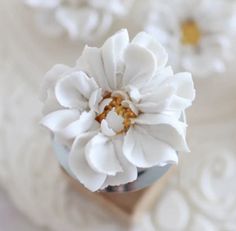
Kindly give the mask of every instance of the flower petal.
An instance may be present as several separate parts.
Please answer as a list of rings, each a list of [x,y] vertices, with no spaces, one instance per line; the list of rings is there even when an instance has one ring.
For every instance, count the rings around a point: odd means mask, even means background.
[[[122,166],[121,168],[120,163],[117,157],[112,143],[110,139],[100,133],[99,134],[92,138],[88,143],[85,148],[85,150],[86,158],[91,168],[95,171],[99,173],[101,173],[109,175],[114,175],[118,172],[122,172]]]
[[[160,70],[154,75],[152,79],[148,84],[143,86],[140,90],[140,92],[142,95],[145,94],[152,92],[156,92],[156,89],[160,87],[165,81],[169,79],[169,78],[174,76],[174,73],[171,67],[169,66]]]
[[[109,104],[112,100],[112,98],[106,98],[103,100],[102,101],[98,106],[98,109],[99,113],[102,113],[107,105],[109,105]]]
[[[81,56],[78,60],[77,63],[77,67],[78,67],[83,70],[90,76],[94,78],[99,86],[101,88],[105,91],[111,91],[111,89],[109,86],[108,82],[104,68],[104,65],[101,53],[101,49],[94,47],[90,47],[86,46],[83,51],[82,55]]]
[[[54,132],[63,129],[68,126],[71,122],[73,122],[79,118],[80,114],[77,110],[68,110],[64,109],[66,110],[59,110],[51,113],[47,115],[41,120],[41,124],[48,128],[49,129]]]
[[[54,90],[54,88],[58,80],[59,80],[67,73],[71,70],[71,68],[65,65],[59,64],[57,64],[49,70],[46,74],[44,78],[44,80],[41,86],[41,97],[40,97],[44,102],[47,98],[48,94],[48,90],[51,89],[53,92]]]
[[[81,7],[78,11],[78,9],[72,7],[68,7],[64,6],[59,8],[55,11],[55,17],[56,19],[59,23],[61,25],[67,30],[69,34],[71,39],[77,39],[78,37],[82,39],[86,39],[89,34],[96,28],[99,17],[98,12],[97,12],[91,8],[85,7]]]
[[[42,108],[43,115],[46,115],[52,112],[59,110],[64,109],[58,102],[56,98],[53,90],[48,90],[48,95],[45,101],[44,100],[43,110]]]
[[[124,61],[126,66],[123,78],[123,86],[131,86],[139,88],[149,81],[153,76],[156,70],[156,60],[154,55],[148,50],[135,44],[130,44],[126,49],[124,53]]]
[[[104,64],[104,67],[107,78],[107,80],[111,89],[116,90],[117,88],[117,80],[118,76],[117,75],[118,73],[122,73],[124,65],[121,60],[121,56],[123,55],[124,50],[128,45],[129,41],[129,37],[128,32],[125,28],[111,37],[106,41],[101,49],[102,51],[102,56]]]
[[[163,68],[167,63],[168,59],[168,55],[164,47],[155,39],[149,34],[145,32],[139,32],[132,41],[133,44],[136,44],[147,49],[151,52],[152,52],[155,57],[156,55],[157,63],[157,67],[159,68]]]
[[[85,132],[89,130],[92,126],[95,121],[95,113],[92,111],[88,111],[90,112],[83,111],[79,118],[79,119],[71,123],[66,127],[62,130],[58,131],[57,136],[64,140],[64,139],[67,140],[72,139],[79,135],[80,134]]]
[[[168,110],[183,110],[190,106],[191,106],[193,99],[194,101],[195,95],[195,91],[191,73],[186,72],[180,73],[179,73],[174,76],[174,78],[171,78],[169,82],[170,82],[171,85],[174,85],[176,90],[175,95],[172,99],[168,108]]]
[[[93,169],[89,166],[85,157],[85,146],[88,142],[96,133],[87,133],[80,135],[75,141],[72,147],[71,152],[69,156],[69,166],[71,170],[78,180],[87,188],[92,191],[96,191],[100,189],[102,185],[103,185],[106,178],[106,175],[93,171]]]
[[[87,100],[92,93],[97,87],[96,83],[95,82],[92,78],[87,77],[83,72],[74,72],[65,78],[61,79],[56,85],[55,90],[55,94],[57,99],[62,106],[70,108],[85,108],[87,105]]]
[[[126,158],[134,165],[141,168],[147,168],[159,165],[159,166],[163,166],[167,164],[173,164],[178,162],[178,157],[176,152],[171,146],[164,142],[152,136],[148,133],[144,131],[137,127],[133,128],[130,128],[125,137],[123,148],[123,152]],[[130,148],[131,145],[134,148]]]
[[[188,152],[189,150],[185,137],[186,133],[186,124],[176,119],[175,117],[162,114],[142,114],[134,121],[138,124],[142,125],[142,128],[146,130],[150,135],[167,143],[172,146],[175,150],[180,151]]]
[[[75,77],[77,74],[77,85],[78,89],[83,96],[88,99],[89,99],[93,91],[97,89],[98,87],[98,86],[94,79],[89,77],[83,72],[80,71],[80,72],[75,73]]]
[[[101,123],[101,130],[102,134],[106,135],[107,136],[113,136],[117,134],[108,126],[108,125],[107,121],[104,119],[103,119]]]
[[[142,97],[139,90],[136,88],[131,88],[129,94],[130,97],[133,102],[136,103],[140,102],[140,101]]]
[[[123,117],[117,114],[113,108],[107,115],[106,119],[105,120],[107,121],[108,125],[113,131],[118,133],[119,132],[122,130],[123,130],[124,126],[123,124],[124,120]]]
[[[95,112],[99,113],[99,104],[102,99],[102,89],[100,88],[98,89],[96,89],[91,95],[89,99],[89,105],[90,109],[95,111]]]
[[[117,157],[119,160],[121,164],[123,171],[123,172],[118,173],[114,176],[108,176],[102,188],[104,188],[108,186],[115,186],[132,182],[136,180],[138,175],[137,167],[130,163],[125,157],[122,150],[123,140],[124,139],[117,139],[113,140],[113,144],[116,152]]]
[[[158,113],[173,114],[179,115],[181,111],[185,110],[185,109],[191,105],[195,97],[195,91],[191,74],[186,72],[184,73],[179,73],[174,75],[171,69],[166,68],[157,75],[144,87],[140,90],[141,98],[140,102],[136,106],[141,111],[147,113]],[[164,77],[163,79],[162,74]]]
[[[175,89],[171,86],[167,85],[158,89],[158,87],[155,91],[151,91],[150,89],[150,92],[144,95],[142,95],[142,99],[140,103],[138,104],[136,104],[136,106],[141,112],[148,113],[160,113],[169,105],[169,101],[172,96],[174,95],[175,91]]]
[[[133,102],[129,100],[123,100],[121,104],[122,106],[126,108],[130,108],[132,111],[133,112],[137,115],[139,114],[139,112],[137,108]]]

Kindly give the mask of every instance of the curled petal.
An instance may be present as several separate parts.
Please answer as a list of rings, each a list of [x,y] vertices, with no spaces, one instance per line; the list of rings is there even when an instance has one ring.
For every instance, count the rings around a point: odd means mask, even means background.
[[[137,167],[130,163],[126,158],[123,153],[122,148],[123,143],[123,139],[122,139],[116,138],[118,139],[113,140],[113,143],[117,157],[119,160],[121,164],[123,171],[118,173],[114,176],[108,176],[102,188],[104,188],[110,185],[111,186],[115,186],[132,182],[137,179],[138,174]]]
[[[169,78],[174,76],[174,73],[171,67],[169,66],[164,68],[163,68],[156,73],[155,74],[151,80],[148,84],[143,86],[140,90],[141,95],[144,95],[148,93],[156,93],[158,87],[159,89]]]
[[[77,74],[77,87],[80,93],[87,99],[89,99],[93,91],[94,92],[98,87],[98,86],[93,78],[88,77],[85,73],[80,71],[80,72],[75,73],[75,77]]]
[[[191,74],[189,73],[179,73],[175,75],[165,76],[165,80],[159,82],[159,78],[157,76],[153,78],[147,86],[141,90],[142,100],[136,105],[140,111],[147,113],[163,113],[177,115],[191,105],[195,97],[195,91]]]
[[[78,67],[88,73],[88,75],[93,77],[99,86],[100,87],[105,91],[111,91],[111,89],[109,86],[108,82],[104,68],[104,65],[101,52],[101,49],[94,47],[90,47],[86,46],[84,49],[82,54],[80,58],[78,59],[77,64]]]
[[[188,100],[193,101],[195,97],[195,91],[193,82],[191,73],[185,72],[181,73],[175,74],[174,79],[170,80],[172,81],[172,84],[176,84],[176,86],[177,90],[176,95],[180,97]]]
[[[98,109],[99,113],[102,113],[107,105],[109,105],[109,104],[112,100],[112,98],[107,98],[105,99],[99,104]]]
[[[135,105],[133,104],[134,103],[129,100],[125,100],[122,102],[122,106],[127,108],[127,107],[131,109],[133,113],[134,112],[137,116],[139,112]]]
[[[65,78],[61,79],[57,84],[55,90],[55,94],[58,101],[62,106],[70,108],[84,108],[87,106],[87,102],[86,97],[87,99],[97,87],[97,86],[94,80],[88,77],[82,72],[75,72]]]
[[[159,113],[163,111],[169,104],[170,98],[174,95],[175,91],[175,89],[171,86],[167,85],[160,88],[158,90],[158,88],[154,91],[150,91],[150,92],[143,95],[141,100],[140,103],[136,104],[136,106],[141,112],[148,113]]]
[[[43,115],[46,115],[52,112],[59,110],[64,109],[58,102],[53,91],[52,90],[48,90],[48,95],[45,101],[44,100],[43,111],[42,109]]]
[[[51,91],[54,91],[54,88],[58,80],[59,80],[67,73],[71,70],[71,68],[65,65],[59,64],[57,64],[49,70],[46,74],[42,85],[41,86],[41,98],[44,102],[47,98],[48,94],[48,90],[51,89]]]
[[[120,116],[116,113],[114,109],[112,110],[108,113],[108,114],[106,118],[107,124],[108,122],[108,125],[113,131],[118,133],[119,132],[123,129],[124,126],[123,123],[124,120],[122,116]]]
[[[168,144],[154,137],[148,133],[136,127],[137,128],[130,128],[125,137],[123,148],[123,152],[126,158],[134,165],[141,168],[147,168],[155,166],[165,166],[163,165],[178,163],[178,157],[176,151]]]
[[[124,54],[125,70],[123,78],[123,86],[131,86],[139,88],[147,83],[153,76],[156,70],[156,60],[154,55],[148,50],[135,44],[130,44],[126,49]]]
[[[41,120],[41,124],[48,128],[49,129],[54,132],[59,131],[63,129],[73,122],[79,118],[80,114],[77,110],[68,110],[64,109],[66,110],[59,110],[51,113],[47,115]]]
[[[136,44],[147,49],[151,52],[152,52],[155,57],[156,55],[157,63],[157,67],[159,68],[163,68],[167,63],[168,59],[168,55],[166,51],[162,45],[155,39],[152,36],[145,32],[140,32],[140,33],[136,35],[134,39],[132,41],[133,44]]]
[[[114,35],[106,41],[101,49],[102,51],[102,55],[104,63],[104,67],[107,78],[107,80],[111,89],[117,89],[117,73],[122,73],[124,64],[122,62],[122,57],[124,50],[128,45],[129,41],[129,36],[127,30],[123,29]]]
[[[75,141],[72,147],[69,157],[69,166],[71,170],[78,180],[87,188],[92,191],[96,191],[100,189],[102,185],[103,185],[106,178],[106,175],[101,173],[96,172],[89,166],[87,161],[85,157],[85,146],[89,141],[92,137],[96,135],[96,133],[87,133],[80,135]]]
[[[84,111],[80,116],[79,119],[69,124],[68,126],[61,130],[57,132],[57,136],[63,139],[67,140],[72,139],[79,135],[80,134],[85,132],[89,130],[93,125],[95,118],[95,114],[93,111],[89,111],[89,112]]]
[[[129,94],[131,99],[134,103],[138,103],[141,99],[141,95],[138,89],[136,88],[131,88]]]
[[[101,126],[101,130],[102,134],[106,135],[107,136],[113,136],[117,134],[108,126],[107,120],[106,122],[105,118],[103,121],[102,119]]]
[[[122,166],[121,168],[120,163],[116,155],[113,144],[112,144],[111,140],[100,133],[99,134],[92,138],[88,143],[85,148],[85,152],[86,158],[91,168],[95,171],[99,173],[110,175],[114,175],[118,172],[122,172]]]
[[[182,151],[189,152],[189,149],[185,139],[187,125],[184,123],[176,119],[175,117],[162,114],[141,114],[135,121],[136,123],[141,125],[143,129],[145,129],[150,135],[167,143],[177,150],[178,151]]]
[[[98,89],[96,89],[91,95],[89,99],[89,105],[90,109],[94,110],[95,112],[99,113],[99,104],[102,99],[102,89],[100,88]]]

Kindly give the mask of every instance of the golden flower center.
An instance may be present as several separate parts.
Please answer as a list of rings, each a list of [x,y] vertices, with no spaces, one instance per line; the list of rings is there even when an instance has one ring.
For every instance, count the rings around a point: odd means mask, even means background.
[[[199,42],[201,37],[201,33],[199,27],[195,21],[191,20],[186,20],[188,21],[183,22],[181,28],[182,32],[182,36],[181,40],[183,44],[188,45],[197,45]]]
[[[122,104],[123,98],[120,96],[113,96],[115,97],[111,97],[112,101],[104,108],[103,112],[98,115],[95,118],[100,124],[104,118],[105,120],[107,116],[110,111],[114,109],[117,114],[118,115],[122,117],[123,117],[124,121],[123,122],[124,127],[122,131],[121,131],[118,133],[127,132],[132,123],[132,119],[137,117],[137,115],[128,107],[124,107]],[[107,96],[103,98],[110,98],[110,94]]]

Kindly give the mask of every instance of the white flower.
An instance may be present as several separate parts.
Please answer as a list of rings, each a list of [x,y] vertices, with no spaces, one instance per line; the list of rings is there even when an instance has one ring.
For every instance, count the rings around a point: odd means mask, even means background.
[[[235,40],[232,32],[235,25],[235,17],[236,13],[233,2],[220,0],[167,0],[163,1],[151,1],[151,4],[143,10],[145,7],[142,3],[142,12],[146,15],[143,25],[144,30],[147,31],[159,39],[160,41],[168,50],[171,65],[180,70],[187,70],[200,77],[204,77],[214,73],[220,73],[225,71],[227,61],[229,61],[232,55],[232,51],[231,47]],[[145,18],[141,16],[140,18]]]
[[[215,140],[211,142],[208,140],[195,147],[195,153],[201,153],[198,151],[203,150],[207,154],[201,157],[200,159],[198,155],[191,155],[191,162],[193,162],[192,171],[186,175],[185,167],[189,164],[187,161],[183,161],[183,165],[181,169],[181,186],[184,190],[188,190],[188,198],[190,199],[192,204],[202,213],[214,220],[218,220],[221,224],[232,223],[236,228],[236,212],[235,208],[236,200],[236,186],[235,182],[236,166],[236,158],[234,148],[229,147],[225,148],[222,144],[222,138],[218,139],[214,136]],[[229,133],[229,128],[226,132]],[[192,190],[189,190],[190,186]]]
[[[113,22],[115,17],[121,17],[125,16],[128,12],[133,1],[134,0],[119,1],[121,0],[98,0],[100,1],[94,0],[25,0],[26,4],[33,8],[37,11],[37,21],[39,26],[42,30],[48,34],[53,35],[59,35],[66,31],[71,39],[76,39],[87,40],[91,41],[96,39],[105,34],[110,28]]]
[[[165,50],[157,41],[144,32],[140,33],[130,42],[127,30],[122,30],[107,40],[101,48],[89,47],[85,48],[75,67],[71,68],[63,65],[56,65],[47,74],[43,86],[42,96],[45,103],[44,111],[47,115],[42,120],[42,124],[51,130],[58,141],[70,148],[69,161],[69,166],[72,172],[84,186],[93,191],[103,188],[109,185],[120,185],[136,180],[138,168],[149,168],[157,165],[161,166],[178,162],[176,151],[189,151],[185,140],[186,124],[181,121],[181,116],[186,108],[191,105],[195,95],[191,74],[187,73],[174,74],[171,68],[166,66],[168,58]]]

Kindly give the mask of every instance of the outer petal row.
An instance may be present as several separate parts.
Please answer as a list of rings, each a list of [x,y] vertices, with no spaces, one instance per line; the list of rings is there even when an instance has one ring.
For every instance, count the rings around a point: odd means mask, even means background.
[[[190,73],[179,73],[175,75],[168,71],[165,73],[160,73],[153,78],[149,83],[140,90],[141,100],[135,105],[139,110],[144,113],[163,113],[171,115],[178,115],[177,117],[187,108],[191,105],[195,97],[195,91],[193,82],[192,77]]]
[[[187,125],[176,118],[175,117],[163,114],[143,114],[136,119],[136,123],[140,125],[144,130],[152,136],[167,143],[172,146],[175,150],[180,151],[188,152],[189,150],[188,146],[185,139],[186,133],[186,129]]]
[[[78,136],[73,145],[69,157],[69,165],[71,169],[74,174],[83,185],[92,191],[96,191],[109,185],[118,185],[126,183],[133,181],[137,178],[137,168],[126,160],[126,159],[123,155],[121,148],[122,146],[122,142],[119,137],[115,140],[111,141],[106,137],[99,133],[93,132],[89,132]]]
[[[95,114],[93,111],[86,112],[86,111],[80,114],[77,110],[72,110],[62,109],[64,110],[59,110],[51,113],[46,116],[42,119],[41,124],[43,125],[52,131],[63,143],[67,143],[69,140],[74,138],[80,134],[85,132],[91,128],[94,122]]]
[[[105,181],[106,177],[106,174],[99,173],[94,171],[88,164],[85,155],[85,147],[89,139],[90,139],[96,134],[94,133],[85,133],[78,137],[77,138],[73,144],[69,158],[69,165],[72,171],[81,183],[90,190],[93,191],[97,191],[102,186]]]
[[[114,90],[131,85],[134,86],[140,87],[151,79],[156,71],[164,67],[167,63],[168,57],[163,47],[150,36],[143,32],[143,33],[138,34],[130,44],[127,30],[123,29],[107,40],[102,48],[86,47],[83,52],[77,63],[78,67],[86,71],[89,76],[94,78],[99,86],[105,90],[109,91]]]
[[[69,75],[58,81],[55,88],[55,94],[58,101],[63,107],[69,108],[73,108],[84,109],[86,108],[88,104],[88,100],[93,91],[98,88],[98,87],[94,79],[89,77],[83,72],[79,71],[80,72],[74,72]]]
[[[133,127],[135,128],[130,128],[126,135],[124,142],[123,148],[123,152],[126,158],[134,165],[141,168],[147,168],[152,167],[157,165],[162,166],[169,164],[178,163],[178,158],[176,152],[170,145],[157,139],[138,127]]]

